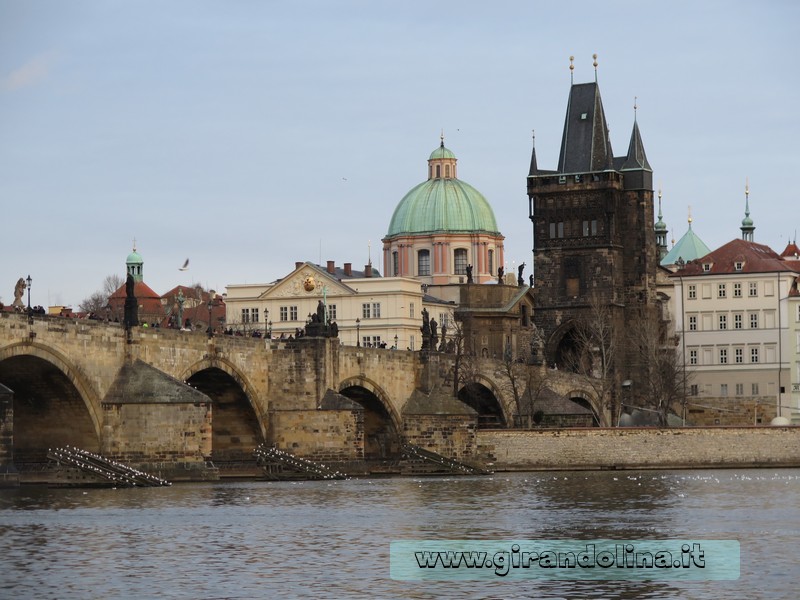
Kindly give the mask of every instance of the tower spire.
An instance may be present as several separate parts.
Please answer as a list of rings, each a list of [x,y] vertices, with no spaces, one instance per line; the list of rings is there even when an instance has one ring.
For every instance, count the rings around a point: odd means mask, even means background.
[[[742,221],[741,229],[742,233],[742,239],[751,242],[753,241],[753,235],[755,227],[753,219],[750,217],[749,204],[749,178],[746,178],[745,193],[746,198],[745,217]]]
[[[668,252],[667,245],[667,236],[668,230],[666,225],[663,220],[661,200],[662,202],[662,194],[661,187],[659,184],[658,197],[658,220],[654,227],[656,239],[656,244],[659,255],[659,262],[665,257]]]
[[[598,56],[595,52],[592,56],[593,58],[593,64],[595,75],[595,83],[597,83],[597,72],[598,62],[597,60]]]
[[[536,155],[535,144],[535,130],[532,130],[532,140],[533,138],[532,147],[532,153],[530,167],[529,172],[529,176],[535,176],[538,172],[538,168]]]
[[[569,58],[570,62],[570,66],[569,67],[570,71],[571,85],[574,84],[574,66],[573,62],[575,57],[571,55]]]

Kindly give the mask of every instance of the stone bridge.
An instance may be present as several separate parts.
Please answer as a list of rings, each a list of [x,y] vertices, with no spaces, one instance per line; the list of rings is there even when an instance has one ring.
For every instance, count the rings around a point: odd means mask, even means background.
[[[415,443],[454,458],[467,460],[474,454],[476,430],[480,425],[513,426],[520,410],[503,363],[492,359],[460,359],[459,385],[454,385],[455,355],[341,346],[338,339],[305,338],[289,343],[152,328],[123,329],[119,324],[0,312],[0,383],[13,393],[0,396],[0,464],[20,466],[42,463],[49,447],[74,445],[138,465],[203,470],[213,463],[222,475],[234,476],[259,443],[266,442],[308,458],[337,462],[369,461],[388,462],[398,455],[401,442]],[[582,400],[600,416],[589,386],[550,373],[548,386],[558,392]],[[517,372],[528,367],[515,365]]]

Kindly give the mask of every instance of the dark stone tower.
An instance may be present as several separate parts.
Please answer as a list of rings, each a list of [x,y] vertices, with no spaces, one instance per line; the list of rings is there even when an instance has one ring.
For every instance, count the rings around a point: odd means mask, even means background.
[[[599,88],[596,82],[571,85],[557,171],[539,170],[534,149],[527,181],[529,216],[533,224],[536,305],[534,319],[546,342],[545,353],[549,364],[562,364],[571,343],[570,332],[582,315],[586,315],[595,301],[610,309],[616,331],[623,331],[625,323],[645,304],[652,305],[655,301],[655,281],[658,258],[654,227],[652,171],[646,157],[638,125],[635,118],[627,154],[620,157],[613,156]],[[625,352],[618,352],[616,361],[626,360]]]

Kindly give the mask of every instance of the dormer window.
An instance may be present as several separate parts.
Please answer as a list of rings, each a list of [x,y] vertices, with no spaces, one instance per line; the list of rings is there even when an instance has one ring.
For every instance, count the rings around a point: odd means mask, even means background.
[[[711,271],[712,263],[705,263],[702,265],[703,271],[704,272],[709,272]]]
[[[736,261],[734,264],[735,271],[740,272],[743,270],[744,262],[742,261]]]

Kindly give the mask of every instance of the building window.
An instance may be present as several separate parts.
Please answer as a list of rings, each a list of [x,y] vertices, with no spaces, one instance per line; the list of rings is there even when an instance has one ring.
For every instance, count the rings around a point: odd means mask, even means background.
[[[710,263],[704,263],[702,266],[704,272],[710,272],[711,270],[712,264]]]
[[[692,384],[690,385],[689,394],[691,396],[698,396],[699,392],[699,389],[698,384]]]
[[[742,329],[743,327],[743,318],[742,314],[738,313],[740,314],[734,314],[734,329]]]
[[[328,319],[332,321],[337,319],[337,307],[335,304],[331,304],[327,306],[328,315]]]
[[[373,318],[380,318],[381,316],[381,304],[379,303],[374,303],[373,302],[372,307]]]
[[[723,314],[718,316],[719,328],[719,330],[726,330],[727,328],[727,315]]]
[[[454,250],[454,273],[458,275],[466,275],[467,257],[467,250],[462,248]]]
[[[749,285],[749,297],[757,297],[758,295],[758,291],[757,282],[750,282]]]
[[[690,315],[688,318],[689,330],[692,331],[696,331],[697,329],[697,316],[695,315]]]
[[[727,364],[728,362],[728,353],[726,348],[720,348],[719,351],[719,363],[722,364]]]
[[[490,275],[494,274],[494,250],[490,249],[488,252],[488,272]],[[800,320],[800,309],[798,312],[798,320]]]
[[[688,286],[688,294],[687,292],[688,299],[692,300],[697,298],[697,288],[695,284],[691,284],[689,285]]]
[[[255,323],[259,322],[259,309],[257,308],[252,308],[251,311],[251,319],[253,323]]]
[[[751,395],[754,396],[758,396],[759,394],[759,384],[757,383],[752,383],[751,390]]]
[[[429,250],[420,250],[418,253],[418,276],[430,276],[430,254]]]
[[[411,302],[409,306],[409,318],[413,318],[412,319],[416,317],[415,312],[415,303]]]
[[[757,329],[758,327],[758,313],[751,313],[750,316],[750,328],[753,329]]]
[[[398,253],[399,252],[395,251],[392,254],[392,262],[393,276],[398,276],[399,274],[399,258]]]
[[[241,322],[244,323],[249,323],[250,321],[250,309],[248,308],[242,308],[241,311]]]
[[[436,164],[436,178],[441,178],[441,165]]]
[[[742,297],[742,284],[740,283],[734,283],[733,286],[733,297],[738,298]]]
[[[551,240],[556,238],[556,224],[555,222],[551,222],[550,224],[549,222],[549,230]]]
[[[725,283],[721,283],[719,284],[718,285],[718,298],[726,298],[727,296],[727,287]]]
[[[558,222],[557,227],[557,234],[558,238],[564,238],[564,223],[562,222]]]
[[[738,272],[742,271],[744,262],[740,261],[736,261],[734,267],[735,265],[735,270]]]
[[[728,383],[724,383],[720,385],[720,396],[725,397],[729,396],[728,395]]]
[[[736,396],[743,396],[744,394],[744,384],[742,383],[737,383],[736,385],[735,383],[735,388]]]
[[[800,322],[800,304],[798,304],[797,308],[796,321]]]
[[[583,237],[593,236],[597,236],[597,220],[584,220],[582,224]]]
[[[363,319],[367,319],[371,318],[371,304],[369,303],[363,303],[362,306],[362,317]]]
[[[692,365],[697,365],[698,363],[698,351],[694,349],[693,349],[689,351],[689,364]]]
[[[298,319],[298,307],[296,306],[290,306],[289,308],[289,312],[290,320],[295,321],[299,320]]]
[[[743,359],[743,348],[735,348],[734,352],[735,354],[735,363],[737,364],[741,364],[744,362]]]
[[[448,164],[446,165],[445,166],[445,177],[448,178],[450,177],[450,165]]]
[[[751,348],[751,353],[750,362],[753,363],[758,363],[759,361],[759,350],[756,346],[756,348]]]
[[[280,321],[288,321],[288,307],[286,306],[281,306],[280,308],[279,306]]]

